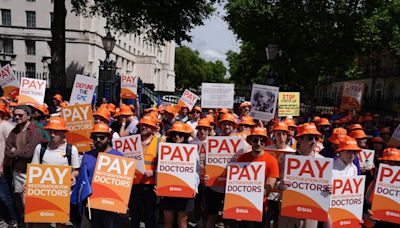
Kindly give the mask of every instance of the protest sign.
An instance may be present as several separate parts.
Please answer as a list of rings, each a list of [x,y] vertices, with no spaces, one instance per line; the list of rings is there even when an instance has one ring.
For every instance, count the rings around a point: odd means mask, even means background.
[[[360,165],[360,167],[364,168],[368,170],[369,170],[375,167],[374,162],[374,158],[375,150],[365,149],[361,149],[363,150],[359,153],[357,155],[359,159]]]
[[[137,97],[138,76],[127,75],[122,75],[121,78],[121,90],[120,97],[123,99],[136,99]]]
[[[329,213],[332,221],[332,227],[347,227],[352,228],[361,227],[360,221],[362,220],[363,208],[364,197],[365,179],[365,175],[361,176],[348,177],[334,178],[333,180],[332,191],[330,207]]]
[[[72,144],[76,146],[79,152],[83,152],[91,150],[90,144],[92,141],[90,137],[94,124],[91,106],[90,104],[83,104],[81,105],[73,105],[63,108],[62,109],[62,116],[66,122],[67,127],[68,131],[66,134],[67,141]]]
[[[79,104],[91,104],[92,102],[94,92],[98,83],[98,79],[82,75],[77,74],[76,76],[71,94],[70,101],[69,103],[72,105]]]
[[[182,95],[179,101],[178,100],[178,105],[184,105],[188,106],[189,110],[192,110],[197,101],[199,97],[197,95],[186,89]]]
[[[299,116],[300,114],[300,93],[298,92],[279,92],[278,105],[278,115],[279,117],[292,116]]]
[[[157,195],[160,196],[178,197],[187,198],[194,198],[195,194],[196,170],[198,159],[197,145],[193,144],[164,143],[163,143],[159,143],[159,151],[157,173]]]
[[[233,108],[234,98],[234,84],[220,83],[202,83],[201,106],[203,108],[226,108],[231,109]]]
[[[374,195],[372,203],[372,211],[374,215],[374,218],[393,223],[400,224],[400,191],[399,193],[400,185],[400,166],[391,166],[386,164],[380,163],[379,169],[377,177],[374,191]]]
[[[269,121],[275,117],[279,88],[279,87],[270,86],[264,85],[253,84],[251,98],[251,108],[250,115],[254,118],[260,120]]]
[[[238,137],[232,136],[228,137],[224,136],[211,136],[207,138],[207,142],[206,165],[206,174],[210,177],[206,184],[208,186],[225,186],[226,179],[227,167],[228,163],[235,162],[237,158],[241,153],[245,153],[246,149],[245,143],[242,137]]]
[[[23,78],[25,77],[21,78],[20,89],[19,95],[18,104],[30,103],[37,104],[43,104],[45,95],[46,85],[46,81],[42,80],[29,78]]]
[[[136,168],[134,180],[134,184],[138,184],[141,183],[144,174],[146,170],[145,168],[143,152],[142,147],[141,137],[140,134],[136,134],[138,135],[134,135],[118,138],[113,138],[112,141],[113,148],[123,153],[124,157],[131,158],[136,160]]]
[[[26,185],[25,198],[25,223],[69,223],[70,203],[71,172],[71,166],[59,166],[36,164],[27,164],[27,171]]]
[[[264,187],[265,177],[265,162],[241,162],[239,163],[233,163],[229,164],[225,190],[224,209],[223,218],[230,219],[262,222],[263,208]]]
[[[99,153],[96,164],[96,166],[92,181],[92,194],[89,198],[90,202],[90,207],[92,208],[126,214],[127,210],[135,171],[136,162],[134,159],[126,158],[120,156],[104,153]]]
[[[14,98],[19,94],[19,85],[20,85],[14,74],[13,70],[9,64],[7,64],[0,69],[0,85],[3,90],[3,95],[7,97]]]
[[[344,83],[340,107],[340,111],[353,110],[360,111],[361,109],[361,103],[363,90],[364,84],[362,83]]]
[[[329,158],[317,158],[308,156],[290,155],[286,155],[285,157],[284,180],[290,182],[290,187],[283,191],[281,215],[285,216],[308,219],[323,221],[327,221],[330,202],[330,195],[328,191],[325,191],[325,186],[331,184],[332,177],[333,159]]]
[[[400,123],[396,128],[392,135],[390,139],[389,138],[388,146],[392,147],[396,147],[400,146]]]

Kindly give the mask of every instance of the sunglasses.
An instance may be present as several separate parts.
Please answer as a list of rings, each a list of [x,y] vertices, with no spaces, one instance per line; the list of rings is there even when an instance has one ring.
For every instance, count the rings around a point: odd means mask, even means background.
[[[172,134],[171,132],[171,137],[176,137],[177,136],[181,138],[182,138],[186,135],[184,133],[180,132],[173,132]]]
[[[200,114],[202,113],[198,111],[196,111],[193,113]]]
[[[14,114],[15,117],[17,117],[21,118],[26,114]]]
[[[317,141],[320,139],[316,136],[313,136],[309,135],[311,136],[306,136],[303,138],[309,141],[313,141],[313,140]]]
[[[266,140],[264,139],[257,138],[259,139],[255,138],[254,138],[250,141],[252,141],[252,143],[256,143],[261,142],[262,143],[266,143]]]
[[[102,141],[108,137],[106,136],[92,136],[91,139],[94,139],[92,140],[97,141],[99,138],[100,140],[101,141]]]

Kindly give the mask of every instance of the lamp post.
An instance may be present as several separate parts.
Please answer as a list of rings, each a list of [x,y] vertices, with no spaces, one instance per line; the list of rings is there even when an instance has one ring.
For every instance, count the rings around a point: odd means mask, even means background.
[[[265,51],[267,59],[268,62],[275,60],[278,55],[281,56],[281,50],[279,50],[279,46],[275,44],[269,44],[266,48],[265,46]],[[276,82],[277,76],[278,78],[278,73],[272,70],[272,67],[271,64],[268,70],[265,75],[264,84],[274,86]]]

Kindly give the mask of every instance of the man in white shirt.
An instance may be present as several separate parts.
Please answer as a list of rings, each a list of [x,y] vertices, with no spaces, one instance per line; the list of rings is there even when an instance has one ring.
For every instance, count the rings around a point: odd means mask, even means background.
[[[344,177],[357,176],[358,174],[357,168],[355,164],[353,162],[357,155],[357,153],[361,152],[362,149],[357,145],[357,141],[354,139],[348,136],[347,136],[341,140],[339,144],[339,148],[335,151],[340,154],[338,158],[334,160],[333,167],[333,174],[332,172],[333,177]]]

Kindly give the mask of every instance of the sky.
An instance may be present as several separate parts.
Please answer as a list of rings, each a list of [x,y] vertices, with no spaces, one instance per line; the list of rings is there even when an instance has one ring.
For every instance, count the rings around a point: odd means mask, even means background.
[[[192,43],[183,43],[186,45],[195,50],[199,50],[200,56],[206,60],[213,61],[220,60],[224,62],[225,66],[227,66],[226,55],[225,55],[227,51],[232,50],[238,52],[240,44],[233,33],[229,30],[228,25],[223,19],[225,11],[222,5],[217,4],[216,7],[217,9],[211,17],[205,21],[203,26],[199,26],[194,28],[190,33],[192,37]]]

